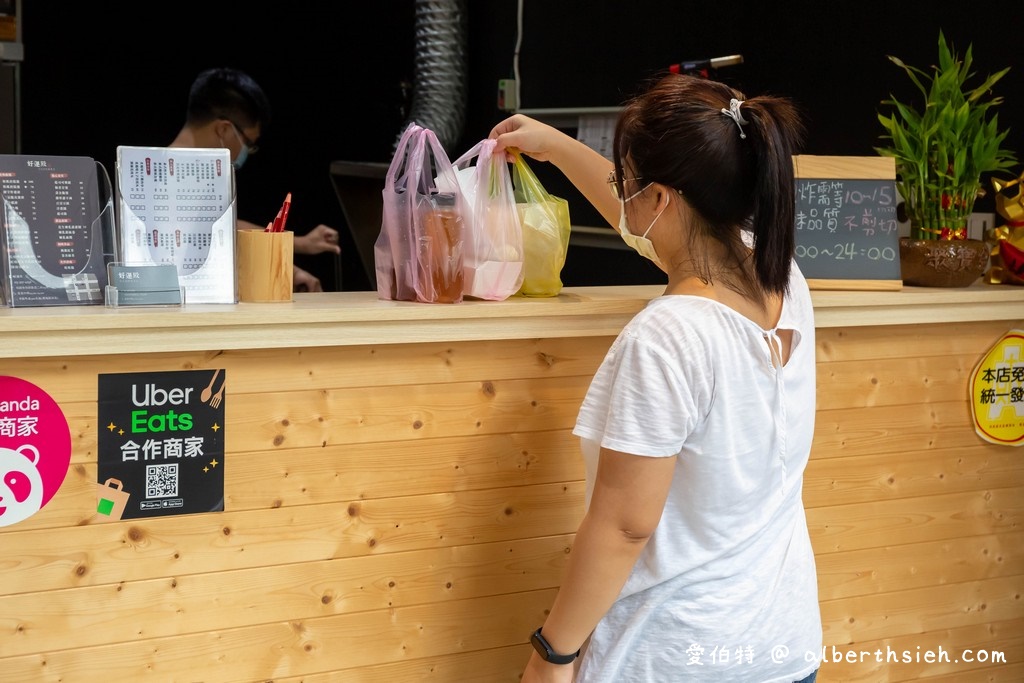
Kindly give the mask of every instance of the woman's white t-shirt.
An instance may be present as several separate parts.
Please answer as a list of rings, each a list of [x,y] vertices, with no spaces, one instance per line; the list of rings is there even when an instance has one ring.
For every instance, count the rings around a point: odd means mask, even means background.
[[[777,328],[766,330],[722,303],[698,296],[666,294],[651,301],[621,332],[595,375],[579,413],[574,433],[580,437],[587,471],[586,502],[590,505],[600,446],[644,457],[679,456],[662,518],[618,598],[595,629],[581,663],[577,682],[649,683],[682,681],[793,682],[805,677],[818,667],[822,638],[815,566],[801,496],[803,472],[810,452],[815,416],[815,345],[813,312],[806,282],[795,264]],[[779,363],[776,330],[793,330],[791,355],[784,367]]]

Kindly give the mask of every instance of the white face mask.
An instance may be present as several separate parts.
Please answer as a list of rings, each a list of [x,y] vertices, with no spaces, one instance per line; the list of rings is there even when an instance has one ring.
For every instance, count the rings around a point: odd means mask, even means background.
[[[654,245],[646,236],[665,210],[664,209],[657,215],[642,235],[634,234],[628,230],[625,208],[625,204],[646,190],[650,184],[638,192],[624,199],[620,203],[621,209],[618,230],[624,242],[642,256],[650,260],[661,269],[666,270],[656,252]]]

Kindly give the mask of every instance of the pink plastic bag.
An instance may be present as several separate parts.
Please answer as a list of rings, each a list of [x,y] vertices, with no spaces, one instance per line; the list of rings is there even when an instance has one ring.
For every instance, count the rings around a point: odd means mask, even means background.
[[[463,233],[464,200],[459,190],[453,167],[433,131],[411,123],[402,136],[385,178],[381,232],[375,243],[374,254],[378,297],[382,299],[436,303],[457,303],[462,301],[464,288]]]
[[[509,168],[504,153],[494,154],[495,140],[486,138],[453,162],[461,190],[466,200],[467,210],[465,217],[465,295],[490,300],[503,300],[516,293],[522,285],[524,273],[524,247],[522,230]]]

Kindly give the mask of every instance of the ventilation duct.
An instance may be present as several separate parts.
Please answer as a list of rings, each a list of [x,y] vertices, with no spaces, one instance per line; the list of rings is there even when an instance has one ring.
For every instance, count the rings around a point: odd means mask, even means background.
[[[466,76],[466,21],[464,0],[415,0],[415,56],[413,94],[410,112],[402,131],[411,123],[432,130],[446,151],[450,152],[461,139],[465,118],[465,108],[467,95]],[[396,138],[394,148],[401,136],[401,132]]]

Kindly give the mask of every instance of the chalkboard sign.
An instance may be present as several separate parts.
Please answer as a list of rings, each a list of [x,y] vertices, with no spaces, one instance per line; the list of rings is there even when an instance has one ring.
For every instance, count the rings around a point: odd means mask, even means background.
[[[895,161],[888,157],[829,157],[802,155],[794,157],[796,181],[796,259],[811,289],[844,289],[897,290],[902,287],[899,253],[899,230],[896,208],[898,202],[895,185]]]

